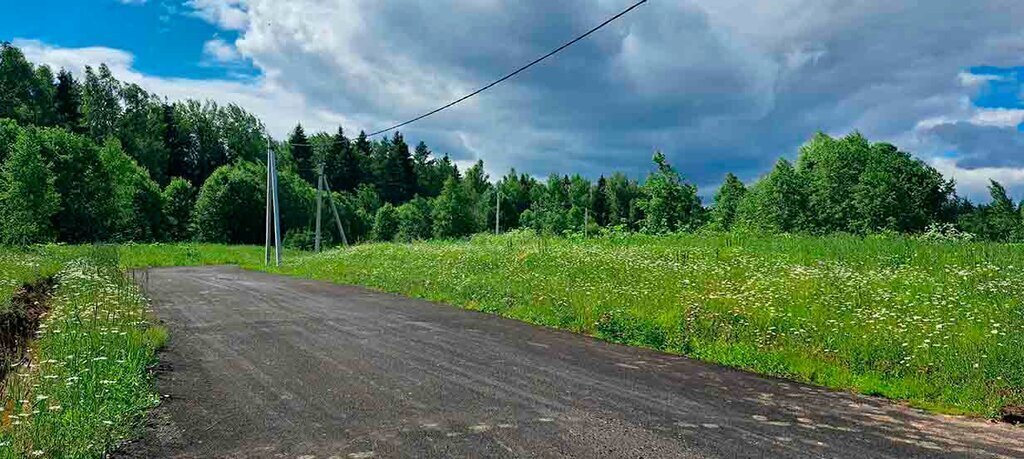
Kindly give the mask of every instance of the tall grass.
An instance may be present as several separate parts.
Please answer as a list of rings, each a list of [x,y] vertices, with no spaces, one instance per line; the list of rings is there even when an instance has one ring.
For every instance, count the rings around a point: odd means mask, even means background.
[[[51,311],[40,326],[38,335],[31,345],[27,362],[18,366],[8,378],[0,409],[0,457],[99,457],[118,442],[136,433],[145,410],[157,402],[147,369],[155,360],[155,351],[167,337],[165,331],[151,325],[146,316],[146,302],[135,285],[119,269],[116,248],[77,248],[85,256],[69,259],[57,274],[58,286],[51,300]]]
[[[7,312],[10,305],[11,297],[21,286],[35,281],[39,279],[52,276],[59,270],[61,265],[60,261],[38,250],[7,247],[0,246],[0,314]]]
[[[683,354],[708,361],[817,384],[909,401],[916,406],[947,412],[994,416],[1003,406],[1024,404],[1024,349],[1017,342],[1024,331],[1024,246],[981,243],[931,243],[904,238],[810,237],[762,237],[737,235],[617,236],[585,240],[541,238],[523,232],[500,237],[482,236],[467,242],[430,242],[414,244],[375,244],[294,259],[280,272],[338,282],[360,284],[600,337],[607,340]]]

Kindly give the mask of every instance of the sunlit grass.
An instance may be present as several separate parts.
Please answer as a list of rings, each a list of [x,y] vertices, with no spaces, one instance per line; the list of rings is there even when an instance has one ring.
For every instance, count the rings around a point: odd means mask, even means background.
[[[469,242],[431,242],[415,244],[375,244],[294,259],[280,272],[338,282],[360,284],[600,337],[612,341],[653,348],[772,375],[909,401],[914,405],[947,412],[994,416],[1002,406],[1024,404],[1024,348],[1014,343],[1024,330],[1024,247],[982,243],[931,243],[902,238],[808,237],[762,237],[731,235],[619,236],[588,240],[548,239],[521,233],[499,237],[478,237]]]
[[[81,258],[69,259],[57,275],[58,286],[51,301],[52,309],[42,322],[37,338],[31,343],[27,363],[14,367],[7,380],[0,417],[0,457],[99,457],[119,442],[134,435],[141,424],[145,410],[157,403],[147,368],[155,362],[155,352],[167,337],[163,329],[152,326],[146,314],[147,305],[139,290],[118,268],[115,249],[82,249],[91,253]]]

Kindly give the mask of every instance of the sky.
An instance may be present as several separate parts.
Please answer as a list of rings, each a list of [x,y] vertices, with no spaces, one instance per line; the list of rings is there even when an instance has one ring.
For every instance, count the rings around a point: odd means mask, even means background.
[[[749,183],[766,173],[779,157],[794,158],[801,144],[817,131],[839,136],[857,130],[873,141],[890,141],[957,180],[959,194],[985,202],[989,178],[1001,181],[1019,199],[1024,197],[1024,2],[1017,0],[774,0],[652,0],[570,49],[464,104],[402,129],[407,139],[425,141],[437,154],[448,153],[462,165],[483,159],[492,178],[513,169],[537,175],[578,172],[590,177],[619,170],[639,178],[652,169],[651,155],[658,148],[707,197],[731,171]],[[15,42],[32,61],[80,72],[84,66],[106,62],[118,77],[171,99],[204,98],[238,104],[259,116],[274,136],[282,139],[299,121],[308,131],[374,131],[413,117],[474,90],[558,46],[630,5],[633,0],[387,0],[39,0],[31,2],[7,1],[0,19],[0,39]]]

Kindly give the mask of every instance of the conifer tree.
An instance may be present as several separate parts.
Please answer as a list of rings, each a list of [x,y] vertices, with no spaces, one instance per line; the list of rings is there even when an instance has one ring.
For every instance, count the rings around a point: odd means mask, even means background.
[[[314,159],[313,148],[308,137],[307,137],[301,124],[298,124],[294,129],[288,139],[289,147],[300,177],[311,185],[315,186],[316,182],[319,165],[314,163]]]
[[[81,86],[74,78],[72,74],[66,70],[62,69],[57,76],[57,85],[54,100],[55,112],[57,126],[61,127],[71,132],[80,134],[84,132],[81,109]]]

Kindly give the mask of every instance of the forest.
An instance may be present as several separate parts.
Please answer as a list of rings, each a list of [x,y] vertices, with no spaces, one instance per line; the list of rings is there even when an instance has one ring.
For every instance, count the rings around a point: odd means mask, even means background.
[[[580,175],[554,173],[543,179],[513,170],[494,180],[486,174],[482,160],[461,171],[448,155],[436,154],[423,141],[411,146],[400,132],[377,140],[343,131],[308,133],[298,124],[285,140],[269,140],[264,123],[240,106],[195,100],[169,101],[134,84],[119,81],[105,65],[86,69],[79,80],[68,70],[30,63],[18,48],[5,42],[0,54],[0,244],[190,241],[241,244],[262,243],[264,236],[266,177],[264,164],[268,145],[277,153],[284,244],[295,249],[312,247],[318,169],[323,169],[350,241],[404,241],[458,238],[480,232],[529,228],[545,234],[632,232],[655,234],[702,231],[808,234],[915,234],[943,239],[1024,242],[1024,205],[1015,202],[1000,183],[990,182],[991,202],[977,205],[956,194],[955,184],[925,162],[889,143],[872,142],[856,131],[840,139],[816,133],[798,150],[795,161],[780,158],[770,172],[749,185],[729,173],[709,203],[703,202],[697,188],[658,151],[653,154],[651,172],[641,179],[616,172],[591,180]],[[329,224],[328,243],[341,241]]]

